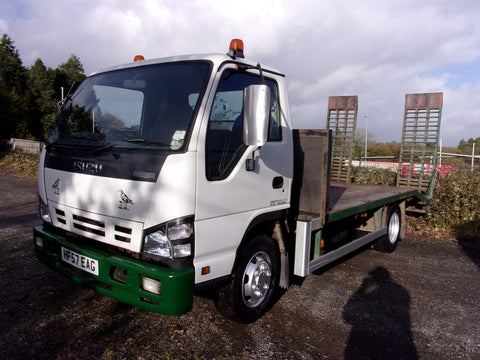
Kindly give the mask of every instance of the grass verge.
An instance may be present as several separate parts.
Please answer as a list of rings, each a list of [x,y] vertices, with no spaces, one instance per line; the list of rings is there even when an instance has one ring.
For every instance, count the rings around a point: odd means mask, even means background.
[[[7,174],[16,176],[32,178],[37,178],[38,174],[38,165],[40,156],[39,154],[35,154],[19,152],[5,152],[0,154],[0,171]]]

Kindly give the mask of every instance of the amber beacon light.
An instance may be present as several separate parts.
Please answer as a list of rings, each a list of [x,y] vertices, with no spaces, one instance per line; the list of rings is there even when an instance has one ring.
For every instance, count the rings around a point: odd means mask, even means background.
[[[244,45],[242,40],[240,39],[232,39],[230,43],[229,52],[228,50],[228,55],[234,59],[237,57],[242,58],[244,58]]]
[[[144,56],[142,55],[136,55],[134,58],[134,62],[141,61],[145,60]]]

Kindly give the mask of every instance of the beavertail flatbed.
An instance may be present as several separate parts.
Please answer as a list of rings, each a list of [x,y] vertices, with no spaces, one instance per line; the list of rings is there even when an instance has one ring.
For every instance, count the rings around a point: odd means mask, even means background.
[[[405,237],[405,218],[406,204],[411,200],[418,201],[424,199],[419,190],[379,185],[370,185],[336,182],[332,182],[328,189],[328,204],[326,213],[322,216],[302,213],[298,216],[296,236],[295,263],[294,275],[305,276],[322,267],[370,243],[375,243],[376,248],[383,251],[389,252],[394,250],[398,241]]]
[[[375,242],[376,249],[389,252],[394,250],[398,241],[405,237],[406,206],[410,202],[422,202],[425,196],[417,189],[377,185],[357,184],[330,180],[332,132],[328,130],[308,129],[294,131],[295,151],[295,170],[293,190],[293,202],[298,210],[296,220],[295,260],[294,275],[305,276],[317,269],[330,263],[367,244]]]
[[[336,182],[332,182],[329,191],[329,209],[327,217],[327,222],[337,221],[359,213],[371,211],[387,204],[391,204],[412,198],[416,198],[421,199],[422,195],[418,190],[408,188],[404,188],[381,185],[374,185],[360,184]]]

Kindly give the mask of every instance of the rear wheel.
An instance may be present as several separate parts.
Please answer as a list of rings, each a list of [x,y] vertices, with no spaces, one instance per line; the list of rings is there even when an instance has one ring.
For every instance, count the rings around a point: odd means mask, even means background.
[[[383,236],[374,244],[374,248],[379,251],[386,252],[393,252],[396,248],[398,244],[400,238],[401,226],[401,218],[400,211],[398,207],[394,207],[389,210],[388,215],[387,230],[387,234]]]
[[[261,235],[254,238],[243,251],[239,266],[235,274],[232,285],[233,306],[236,317],[241,321],[247,323],[253,322],[259,318],[267,311],[273,294],[278,284],[279,263],[278,258],[278,252],[272,239],[265,235]]]

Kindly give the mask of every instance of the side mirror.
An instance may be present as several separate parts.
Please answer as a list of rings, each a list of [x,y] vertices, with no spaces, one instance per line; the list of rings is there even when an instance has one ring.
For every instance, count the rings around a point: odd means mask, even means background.
[[[270,88],[266,85],[251,85],[244,89],[244,119],[243,140],[246,145],[251,145],[261,147],[266,143],[268,135],[268,130],[270,114],[270,101],[271,95]]]

